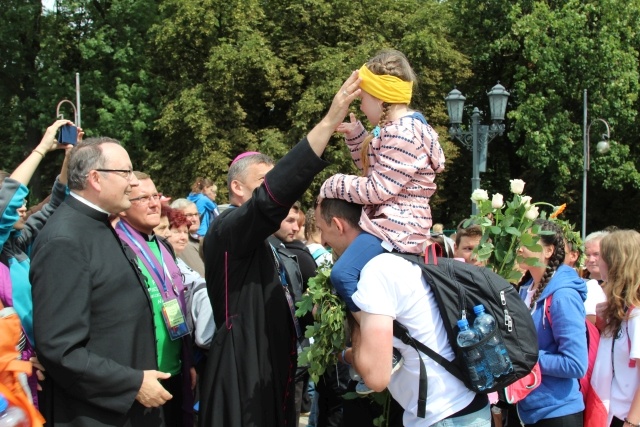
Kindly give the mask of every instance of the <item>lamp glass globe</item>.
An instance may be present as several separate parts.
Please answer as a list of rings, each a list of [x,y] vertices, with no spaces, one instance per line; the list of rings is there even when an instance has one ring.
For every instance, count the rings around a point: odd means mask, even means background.
[[[607,141],[604,140],[597,143],[596,149],[598,153],[603,154],[608,152],[610,148],[610,145],[608,141]]]

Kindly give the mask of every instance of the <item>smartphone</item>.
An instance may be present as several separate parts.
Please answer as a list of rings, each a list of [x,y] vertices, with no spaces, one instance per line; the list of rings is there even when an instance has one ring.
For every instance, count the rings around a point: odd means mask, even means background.
[[[62,126],[60,130],[58,141],[61,144],[65,144],[76,145],[77,141],[77,127],[72,125],[67,124]]]

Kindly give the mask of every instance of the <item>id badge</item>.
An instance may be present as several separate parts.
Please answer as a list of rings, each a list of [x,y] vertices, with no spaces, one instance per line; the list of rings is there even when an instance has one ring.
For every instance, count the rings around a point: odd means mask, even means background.
[[[163,303],[162,310],[163,317],[171,339],[176,340],[190,333],[180,306],[176,298]]]

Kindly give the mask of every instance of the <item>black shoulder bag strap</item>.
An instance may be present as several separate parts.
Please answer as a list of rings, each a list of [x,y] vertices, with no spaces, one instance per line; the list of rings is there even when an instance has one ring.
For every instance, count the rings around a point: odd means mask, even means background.
[[[428,390],[428,382],[425,365],[421,357],[419,357],[420,362],[419,393],[418,397],[417,416],[420,418],[425,418],[427,390]],[[393,334],[404,343],[413,347],[417,352],[418,350],[417,344],[422,344],[414,340],[413,340],[405,326],[395,320],[393,322]]]
[[[453,363],[419,341],[412,338],[407,328],[396,320],[393,320],[393,335],[405,344],[410,346],[418,352],[422,352],[444,368],[451,374],[466,384],[465,378],[461,370]],[[417,416],[421,418],[425,418],[425,410],[428,387],[428,380],[425,365],[420,356],[420,373],[418,395],[418,409]]]

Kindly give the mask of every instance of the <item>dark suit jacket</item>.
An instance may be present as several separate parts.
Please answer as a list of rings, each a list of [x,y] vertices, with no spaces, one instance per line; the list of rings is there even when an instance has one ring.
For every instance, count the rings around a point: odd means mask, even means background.
[[[297,256],[297,260],[299,265],[300,271],[302,275],[305,289],[306,291],[308,280],[317,274],[317,265],[313,257],[304,243],[299,240],[293,240],[295,241],[283,243],[287,249]]]
[[[49,379],[45,392],[51,406],[43,412],[50,426],[163,426],[162,409],[146,409],[135,400],[142,382],[143,370],[157,370],[155,337],[151,303],[133,253],[123,247],[108,221],[107,216],[70,196],[51,217],[36,240],[33,249],[30,274],[34,307],[34,327],[36,351]]]

